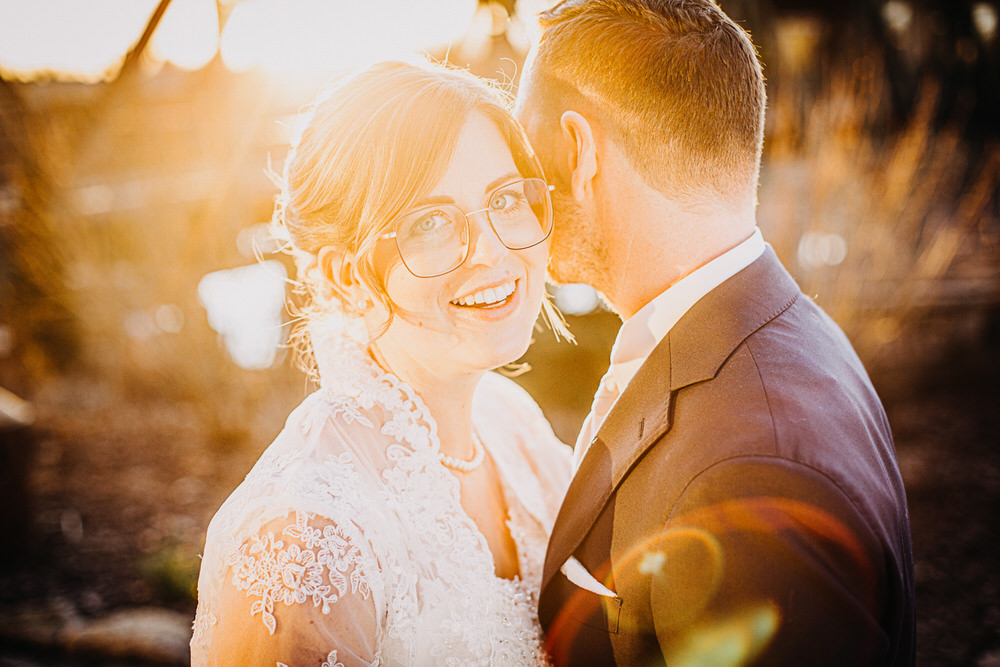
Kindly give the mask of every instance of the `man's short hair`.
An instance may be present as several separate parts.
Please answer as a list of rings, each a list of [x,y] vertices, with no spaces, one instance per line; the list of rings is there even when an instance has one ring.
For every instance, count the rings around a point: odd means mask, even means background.
[[[763,135],[765,92],[761,65],[749,36],[710,0],[565,0],[539,17],[542,34],[535,53],[533,76],[540,113],[552,123],[564,109],[574,109],[597,121],[616,140],[637,170],[652,187],[681,197],[720,196],[734,201],[755,195]]]

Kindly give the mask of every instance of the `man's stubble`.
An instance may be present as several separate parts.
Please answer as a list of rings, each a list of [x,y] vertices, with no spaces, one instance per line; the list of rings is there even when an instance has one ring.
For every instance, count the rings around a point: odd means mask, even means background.
[[[555,136],[559,130],[558,123],[544,114],[538,113],[534,106],[522,101],[519,120],[524,124],[549,183],[556,187],[551,196],[553,207],[553,229],[549,244],[550,250],[548,268],[549,277],[558,284],[587,283],[602,292],[609,283],[609,264],[602,231],[592,209],[579,203],[570,193],[571,186],[567,175],[562,173],[549,151],[551,147],[545,138]],[[522,90],[519,94],[527,100],[532,99],[530,79],[522,79]]]
[[[602,292],[610,283],[609,266],[603,234],[591,211],[577,202],[572,196],[557,191],[552,193],[554,216],[554,226],[550,243],[549,274],[554,281],[561,284],[572,283],[587,283]]]

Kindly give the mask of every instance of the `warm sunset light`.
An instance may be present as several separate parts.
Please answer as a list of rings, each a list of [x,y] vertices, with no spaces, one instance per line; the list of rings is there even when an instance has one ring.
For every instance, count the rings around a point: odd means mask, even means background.
[[[18,0],[0,0],[0,73],[6,78],[30,79],[40,76],[87,81],[96,81],[107,77],[116,70],[128,49],[137,41],[156,5],[156,0],[91,0],[87,2],[76,2],[72,0],[40,0],[29,2]]]
[[[479,6],[475,0],[438,0],[420,3],[403,0],[379,0],[365,3],[329,2],[322,0],[244,0],[234,5],[220,33],[219,11],[214,0],[172,0],[153,36],[149,53],[154,61],[167,62],[188,70],[203,68],[221,48],[224,63],[233,71],[243,71],[258,67],[272,73],[320,75],[345,66],[378,58],[427,50],[445,49],[463,39]],[[0,1],[0,70],[12,78],[30,79],[44,75],[63,80],[98,81],[114,75],[122,59],[139,38],[157,4],[156,0],[95,0],[85,3],[68,0],[40,0],[36,2]]]
[[[416,664],[741,666],[839,664],[1000,667],[1000,446],[1000,0],[0,0],[0,667]]]
[[[477,8],[476,0],[438,0],[418,3],[405,0],[382,0],[348,3],[319,0],[245,0],[235,6],[223,29],[221,47],[223,61],[231,70],[242,71],[257,67],[273,73],[321,74],[337,68],[396,54],[446,47],[461,40],[468,29]]]
[[[19,2],[15,0],[0,0],[0,72],[11,78],[29,79],[48,76],[58,79],[91,82],[113,77],[126,53],[138,40],[157,5],[156,0],[95,0],[84,3],[67,0],[40,0],[36,2]],[[219,33],[218,11],[214,0],[172,0],[150,42],[150,54],[154,60],[171,63],[185,69],[199,69],[209,62],[218,51]]]
[[[194,70],[199,69],[208,63],[217,53],[219,45],[219,27],[218,12],[215,0],[172,0],[157,29],[150,44],[151,52],[155,59],[169,62],[184,69]]]

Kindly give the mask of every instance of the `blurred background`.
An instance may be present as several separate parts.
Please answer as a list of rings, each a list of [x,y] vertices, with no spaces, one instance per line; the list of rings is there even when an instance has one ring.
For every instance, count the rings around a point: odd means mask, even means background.
[[[282,426],[286,414],[313,388],[287,348],[290,315],[284,305],[292,265],[266,235],[275,189],[265,173],[281,168],[294,116],[331,73],[365,59],[421,51],[516,88],[538,0],[32,0],[0,0],[0,666],[183,664],[195,602],[194,586],[208,520]],[[997,0],[721,0],[720,5],[751,32],[765,62],[769,102],[759,215],[762,232],[803,288],[838,321],[854,343],[886,404],[909,497],[917,576],[919,665],[1000,666],[1000,383],[1000,45]],[[586,285],[551,288],[579,343],[559,343],[542,327],[524,360],[532,369],[516,378],[534,395],[562,439],[572,443],[595,390],[620,321]]]

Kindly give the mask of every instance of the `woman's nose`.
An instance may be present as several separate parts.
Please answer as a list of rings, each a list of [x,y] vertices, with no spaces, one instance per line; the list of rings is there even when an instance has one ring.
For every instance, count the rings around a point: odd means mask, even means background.
[[[471,237],[470,241],[471,245],[467,261],[471,264],[477,264],[492,266],[500,262],[509,251],[503,244],[493,229],[485,213],[481,212],[467,218]]]

